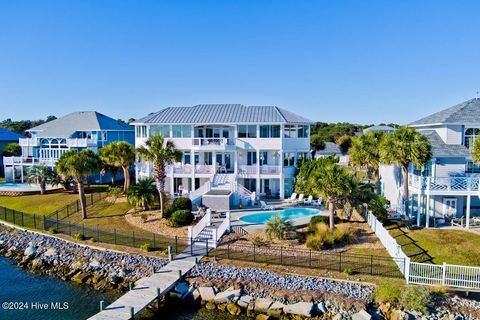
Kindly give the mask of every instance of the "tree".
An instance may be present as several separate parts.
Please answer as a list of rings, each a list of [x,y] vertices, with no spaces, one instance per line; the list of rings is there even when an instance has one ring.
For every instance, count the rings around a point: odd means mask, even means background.
[[[321,166],[317,166],[317,170],[313,173],[314,181],[316,182],[315,187],[318,191],[325,198],[325,202],[328,203],[330,212],[329,221],[330,230],[333,231],[334,227],[334,220],[336,208],[336,203],[339,201],[351,192],[350,175],[345,168],[335,163],[330,163],[325,161]]]
[[[155,179],[148,177],[138,181],[137,183],[132,185],[129,189],[127,194],[127,198],[130,204],[142,207],[145,211],[148,210],[150,204],[155,200],[155,196],[156,190],[153,184]]]
[[[380,145],[384,135],[384,133],[380,131],[371,131],[359,137],[354,137],[352,140],[352,144],[349,150],[350,160],[355,167],[366,170],[368,178],[374,180],[376,184],[379,176],[380,154]]]
[[[17,144],[19,143],[10,143],[3,148],[2,152],[3,156],[8,156],[6,157],[13,156],[20,156],[21,154],[21,147]]]
[[[66,178],[69,177],[73,180],[77,187],[79,195],[83,219],[87,219],[86,200],[84,186],[84,181],[87,179],[88,175],[93,173],[99,169],[100,161],[97,155],[91,149],[86,149],[82,151],[71,150],[64,153],[57,162],[56,167],[57,172]]]
[[[387,164],[394,164],[400,167],[402,172],[403,194],[403,202],[405,213],[408,216],[408,202],[409,198],[408,179],[408,171],[409,167],[412,163],[419,169],[431,159],[431,145],[427,138],[413,128],[401,126],[396,131],[386,134],[380,146],[380,151],[381,161]]]
[[[118,167],[123,170],[124,178],[124,185],[123,189],[125,193],[127,192],[130,184],[130,175],[129,171],[130,167],[135,161],[135,151],[134,147],[130,144],[126,142],[122,141],[117,141],[109,144],[101,149],[99,155],[101,160],[105,163],[112,167]]]
[[[33,165],[29,170],[27,174],[27,180],[30,182],[37,183],[40,187],[40,192],[42,195],[45,194],[47,182],[50,181],[54,180],[56,176],[56,174],[53,169],[47,166],[43,165]]]
[[[160,208],[161,214],[163,218],[164,203],[163,194],[166,176],[165,167],[168,165],[176,161],[180,161],[182,156],[182,152],[176,149],[174,143],[170,141],[166,141],[161,135],[153,135],[146,141],[144,146],[137,148],[137,153],[139,158],[146,161],[152,162],[153,166],[153,173],[157,190],[159,194]]]
[[[339,147],[342,153],[346,154],[347,153],[348,153],[351,146],[352,141],[352,137],[348,135],[343,135],[335,139],[335,142]]]
[[[480,139],[475,139],[473,143],[471,152],[472,158],[475,163],[480,164]]]

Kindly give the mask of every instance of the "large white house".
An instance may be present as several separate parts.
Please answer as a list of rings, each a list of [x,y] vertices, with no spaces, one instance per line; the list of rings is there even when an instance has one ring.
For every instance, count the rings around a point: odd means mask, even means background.
[[[432,160],[422,168],[409,167],[409,179],[410,205],[414,213],[428,214],[430,218],[425,223],[427,227],[432,226],[436,219],[445,220],[464,217],[464,226],[469,227],[470,217],[480,214],[479,186],[480,166],[472,162],[470,149],[474,140],[480,136],[480,99],[472,99],[418,120],[408,125],[413,127],[428,138],[432,146]],[[401,206],[402,190],[401,186],[402,180],[400,169],[394,166],[382,166],[380,171],[383,194],[395,205]]]
[[[176,148],[183,152],[182,161],[167,168],[167,185],[170,194],[178,193],[179,189],[189,193],[191,198],[200,198],[206,194],[212,195],[231,194],[237,195],[236,199],[243,197],[248,198],[253,191],[258,196],[282,198],[291,194],[294,182],[295,164],[302,159],[310,157],[310,120],[275,106],[246,106],[239,104],[207,104],[188,107],[170,107],[149,115],[132,123],[136,129],[136,147],[141,146],[151,135],[161,135],[174,142]],[[152,165],[146,162],[137,162],[136,169],[137,179],[152,175]]]

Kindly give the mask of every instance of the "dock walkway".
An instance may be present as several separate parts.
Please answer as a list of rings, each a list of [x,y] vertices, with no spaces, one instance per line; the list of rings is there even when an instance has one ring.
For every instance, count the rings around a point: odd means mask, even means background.
[[[184,275],[195,266],[196,259],[200,260],[205,252],[204,246],[194,245],[193,248],[188,247],[183,253],[175,257],[175,259],[156,272],[152,275],[138,280],[132,290],[129,291],[97,314],[89,318],[89,320],[128,320],[132,318],[131,313],[132,307],[134,316],[139,313],[158,298],[157,289],[160,289],[160,294],[163,295],[173,289],[180,278],[178,274]],[[190,252],[194,252],[193,256]]]

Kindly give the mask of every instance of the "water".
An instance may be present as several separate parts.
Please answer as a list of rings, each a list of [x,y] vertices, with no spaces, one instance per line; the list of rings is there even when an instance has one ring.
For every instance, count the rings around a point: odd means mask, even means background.
[[[277,211],[259,212],[243,216],[239,218],[239,220],[247,223],[264,224],[271,218],[275,215],[278,214],[283,218],[288,220],[292,220],[304,217],[320,214],[320,210],[316,209],[306,208],[293,208],[287,209]]]
[[[12,183],[2,182],[4,183],[0,183],[0,190],[9,191],[33,191],[40,190],[40,188],[38,185],[32,184]]]
[[[0,257],[0,320],[23,320],[27,319],[36,320],[68,320],[85,319],[98,312],[100,300],[104,300],[108,303],[112,302],[116,297],[111,294],[102,293],[89,287],[75,285],[56,278],[35,275],[17,267],[12,261],[4,257]],[[24,307],[24,310],[6,310],[3,305],[7,302],[14,302],[18,303],[16,307]],[[34,310],[31,308],[36,306],[31,303],[46,304],[48,305],[48,310]],[[59,306],[66,308],[62,310],[52,310],[52,303],[59,302]]]

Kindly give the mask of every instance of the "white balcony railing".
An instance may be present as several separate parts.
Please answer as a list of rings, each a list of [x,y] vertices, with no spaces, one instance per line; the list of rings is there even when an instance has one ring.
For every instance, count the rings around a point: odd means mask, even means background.
[[[273,175],[280,174],[280,166],[270,165],[262,165],[264,166],[260,166],[260,174],[268,174]]]
[[[440,177],[423,177],[413,174],[409,174],[409,186],[422,190],[441,191],[479,191],[479,176],[462,176]]]
[[[251,165],[239,165],[238,168],[238,174],[242,175],[252,175],[257,174],[257,166]]]
[[[193,146],[197,147],[208,148],[224,148],[227,146],[233,146],[234,144],[234,139],[224,138],[193,138],[192,141]]]
[[[4,155],[3,159],[3,163],[6,165],[27,165],[27,166],[31,165],[40,164],[48,166],[54,166],[58,159],[56,158],[48,158],[50,159],[44,158],[22,157],[23,156],[16,157],[10,156],[12,157],[5,157]]]
[[[20,138],[19,141],[19,146],[22,147],[35,147],[39,145],[38,139],[36,138]]]
[[[96,146],[98,142],[98,140],[97,139],[85,138],[68,138],[67,141],[67,146],[70,147],[81,147]]]

